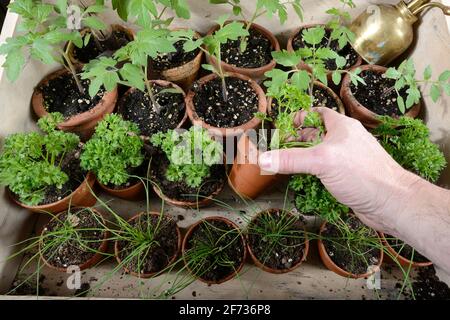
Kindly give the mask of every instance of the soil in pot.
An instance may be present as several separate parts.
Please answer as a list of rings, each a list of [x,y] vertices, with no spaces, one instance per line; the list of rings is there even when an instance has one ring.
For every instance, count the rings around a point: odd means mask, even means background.
[[[426,263],[431,261],[425,257],[412,247],[405,243],[399,239],[398,239],[386,234],[385,238],[388,244],[401,256],[411,261],[421,263]]]
[[[157,71],[162,71],[171,69],[179,67],[195,59],[195,58],[199,53],[201,49],[197,49],[189,52],[185,52],[183,48],[185,41],[181,40],[175,43],[174,46],[176,48],[176,52],[159,55],[156,59],[152,60],[152,67]]]
[[[43,233],[43,238],[41,248],[47,248],[42,253],[43,258],[52,266],[59,268],[66,268],[70,266],[80,266],[92,259],[99,251],[105,236],[105,232],[101,222],[101,217],[97,217],[89,210],[78,208],[71,209],[70,215],[66,212],[59,215],[57,219],[52,219],[46,226]],[[46,233],[51,233],[58,232],[62,227],[63,223],[70,223],[74,228],[79,229],[78,232],[79,237],[72,237],[66,241],[62,242],[58,239],[61,235],[55,235],[45,236]],[[55,241],[59,244],[57,247],[51,246]]]
[[[164,153],[159,152],[153,156],[151,166],[152,176],[163,194],[168,198],[179,201],[192,202],[202,201],[206,196],[207,198],[222,188],[226,180],[225,166],[219,164],[211,166],[210,171],[210,176],[205,179],[199,188],[194,188],[187,185],[184,181],[178,182],[169,181],[166,177],[166,172],[169,165],[169,161]]]
[[[46,188],[44,199],[41,203],[38,204],[39,206],[44,205],[51,204],[61,200],[73,193],[82,183],[85,179],[87,172],[82,169],[80,165],[80,156],[81,148],[68,153],[62,160],[60,169],[65,173],[66,173],[69,178],[67,182],[63,184],[61,190],[55,186],[50,186]],[[19,197],[15,194],[11,195],[19,202]],[[57,164],[62,159],[57,159],[56,162]]]
[[[207,282],[216,283],[220,282],[236,273],[241,267],[245,259],[246,253],[245,245],[239,231],[236,228],[222,220],[207,219],[203,221],[195,227],[185,240],[183,255],[188,266],[191,271],[196,276]],[[204,253],[206,247],[210,252],[208,255],[198,256],[197,252],[201,249]]]
[[[201,86],[194,84],[193,89],[195,93],[193,101],[197,115],[205,122],[212,126],[220,128],[230,128],[239,126],[248,122],[254,118],[254,114],[258,111],[258,96],[248,81],[243,80],[235,77],[226,77],[226,85],[228,96],[227,101],[224,100],[222,89],[222,83],[219,77],[205,83]]]
[[[307,241],[304,231],[304,224],[298,219],[292,215],[280,210],[270,210],[259,215],[248,225],[248,244],[253,255],[258,261],[268,268],[278,270],[288,270],[297,265],[303,260],[306,248],[305,241]],[[271,223],[276,224],[282,224],[287,226],[282,232],[278,233],[271,229]]]
[[[357,88],[352,82],[350,85],[351,92],[359,103],[371,111],[379,115],[399,116],[403,115],[398,107],[397,100],[397,93],[394,88],[395,80],[384,78],[382,74],[369,70],[363,70],[359,75],[363,78],[367,85],[366,86],[360,85]],[[406,92],[406,87],[399,92],[406,102],[407,95]]]
[[[131,227],[142,230],[148,230],[150,227],[153,230],[157,229],[153,236],[154,244],[147,249],[144,254],[134,255],[136,248],[132,242],[122,240],[118,242],[118,256],[124,265],[123,267],[136,274],[152,274],[163,270],[172,262],[173,258],[177,255],[179,247],[179,237],[176,222],[170,218],[154,214],[143,214],[129,221]]]
[[[96,58],[103,53],[108,52],[114,52],[127,44],[132,40],[128,34],[123,31],[119,29],[114,29],[111,34],[106,40],[96,42],[92,35],[87,45],[80,48],[74,46],[73,57],[78,61],[82,63],[88,63],[92,60]],[[83,38],[83,42],[86,36],[86,34]]]
[[[262,33],[256,29],[251,27],[249,30],[249,35],[247,38],[247,48],[243,53],[240,48],[241,40],[230,40],[226,43],[221,45],[222,62],[241,68],[257,68],[262,67],[270,63],[273,59],[271,53],[274,49],[270,40]]]
[[[354,50],[350,44],[347,44],[343,49],[339,50],[339,45],[337,40],[333,40],[330,44],[329,48],[336,52],[347,60],[346,65],[341,69],[347,69],[351,67],[357,63],[359,57],[358,53]],[[306,46],[303,40],[302,35],[302,30],[294,38],[292,44],[295,51]],[[331,70],[332,71],[338,69],[334,59],[330,59],[325,61],[325,65],[327,70]],[[327,47],[329,39],[331,32],[330,30],[326,30],[326,36],[322,40],[318,47]]]
[[[57,112],[62,114],[66,119],[73,116],[83,113],[92,109],[101,101],[105,93],[104,88],[101,88],[98,94],[92,98],[88,92],[90,80],[80,80],[84,89],[83,95],[79,90],[73,77],[70,73],[64,73],[55,78],[51,79],[47,82],[36,89],[43,94],[44,106],[48,113]]]
[[[353,242],[352,246],[358,245],[350,251],[347,241],[343,239],[345,236],[334,224],[327,223],[321,235],[325,238],[322,241],[328,255],[335,264],[342,269],[352,274],[365,274],[368,270],[368,266],[378,265],[380,261],[381,251],[379,247],[376,247],[367,243],[359,243]],[[350,215],[346,222],[347,226],[353,231],[361,230],[361,228],[366,228],[360,220]],[[377,239],[377,233],[371,229],[366,229],[370,231],[370,236]]]
[[[161,107],[158,114],[155,109],[148,94],[138,90],[134,90],[124,96],[120,103],[119,111],[125,120],[131,121],[137,124],[140,130],[142,135],[149,136],[157,132],[165,132],[170,129],[175,129],[182,121],[185,116],[185,105],[183,93],[165,92],[160,92],[167,88],[153,83],[152,86],[156,101]]]

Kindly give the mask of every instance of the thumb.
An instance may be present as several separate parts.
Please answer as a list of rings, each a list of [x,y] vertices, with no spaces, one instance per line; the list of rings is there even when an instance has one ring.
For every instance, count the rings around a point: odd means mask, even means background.
[[[309,148],[297,148],[277,150],[266,152],[260,155],[259,160],[259,165],[261,169],[272,173],[289,174],[294,174],[301,173],[317,175],[320,168],[317,164],[321,163],[318,160],[320,150],[317,146]]]

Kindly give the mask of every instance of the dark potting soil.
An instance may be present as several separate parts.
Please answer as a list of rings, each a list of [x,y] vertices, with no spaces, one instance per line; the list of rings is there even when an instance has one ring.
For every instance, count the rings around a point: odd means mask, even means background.
[[[195,59],[200,50],[201,49],[197,49],[189,52],[185,52],[183,48],[185,41],[181,40],[175,43],[174,46],[176,48],[176,52],[169,53],[160,55],[152,61],[152,65],[154,69],[158,71],[162,71],[174,68],[179,67]]]
[[[370,70],[366,70],[361,72],[360,76],[364,79],[367,85],[366,86],[360,85],[357,88],[352,82],[350,85],[351,92],[359,103],[368,109],[379,115],[401,116],[402,114],[398,107],[397,100],[397,94],[394,88],[395,80],[385,78],[380,74]],[[399,94],[406,100],[407,96],[406,89],[402,89]]]
[[[224,165],[213,165],[210,169],[210,176],[205,179],[199,188],[194,188],[187,185],[184,181],[180,182],[173,182],[166,179],[166,172],[169,165],[169,162],[165,154],[159,152],[157,155],[153,156],[151,166],[152,176],[163,194],[167,197],[174,200],[194,202],[200,201],[210,196],[219,189],[222,188],[225,182],[226,174]]]
[[[326,251],[334,263],[342,269],[354,274],[363,274],[367,272],[369,266],[373,266],[379,263],[381,252],[379,248],[371,246],[368,244],[357,244],[357,248],[352,248],[352,251],[358,250],[358,253],[353,253],[349,250],[347,242],[343,237],[345,237],[337,227],[331,224],[327,224],[326,229],[321,233],[324,238],[323,241]],[[360,220],[355,217],[349,217],[346,223],[351,229],[355,231],[365,227]],[[375,231],[371,230],[374,238],[378,237]]]
[[[222,87],[222,82],[220,78],[216,78],[200,86],[194,83],[193,90],[196,92],[193,101],[197,115],[210,125],[220,128],[232,128],[246,123],[252,119],[258,110],[258,97],[249,82],[233,77],[225,77],[228,96],[227,101],[224,100]]]
[[[129,38],[127,34],[119,30],[114,30],[110,36],[105,40],[96,42],[92,34],[89,41],[86,46],[79,48],[75,46],[73,52],[73,57],[82,63],[88,63],[92,60],[96,58],[100,55],[104,53],[110,52],[110,54],[129,43],[132,39]]]
[[[90,260],[96,253],[100,247],[104,239],[104,233],[103,228],[100,222],[101,217],[96,217],[91,211],[83,209],[72,209],[70,215],[66,212],[60,215],[58,219],[52,219],[46,226],[44,233],[48,233],[57,232],[62,229],[63,223],[71,223],[72,227],[78,230],[78,237],[73,234],[67,241],[63,242],[59,239],[62,236],[60,234],[48,235],[43,238],[43,244],[42,248],[48,248],[42,254],[45,259],[53,266],[61,268],[66,268],[70,266],[79,266]],[[59,245],[51,245],[57,241]]]
[[[271,53],[274,49],[270,40],[263,34],[254,28],[250,28],[249,33],[249,37],[247,37],[247,45],[246,49],[243,53],[240,48],[241,42],[240,40],[230,40],[226,43],[221,45],[222,61],[233,66],[244,68],[258,68],[267,65],[272,61],[272,57]]]
[[[272,210],[263,214],[266,218],[259,216],[257,219],[252,221],[248,228],[249,232],[248,237],[249,245],[253,253],[258,260],[266,266],[273,269],[281,270],[288,269],[297,264],[303,258],[305,246],[304,229],[304,224],[298,219],[281,211]],[[286,224],[287,227],[280,236],[274,237],[269,237],[273,232],[268,224],[268,215],[272,216],[271,222]]]
[[[134,243],[126,241],[119,241],[119,257],[127,269],[138,274],[147,274],[161,271],[168,266],[171,259],[177,254],[178,248],[178,236],[176,224],[173,220],[163,216],[149,215],[144,214],[128,223],[134,228],[143,231],[152,230],[154,234],[153,238],[154,244],[138,255],[134,255],[133,251],[137,249]],[[129,259],[129,262],[123,262]]]
[[[160,93],[165,88],[157,85],[153,85],[153,91],[157,102],[161,108],[158,113],[154,108],[149,95],[139,90],[135,90],[130,94],[123,97],[119,104],[119,111],[125,120],[131,121],[137,124],[140,130],[142,135],[149,136],[157,132],[165,132],[171,129],[175,129],[181,122],[185,115],[185,105],[183,93],[164,92]]]
[[[245,252],[245,245],[241,238],[239,231],[225,222],[220,220],[204,221],[195,228],[187,242],[185,257],[188,262],[189,268],[193,271],[195,275],[207,281],[218,281],[234,273],[241,264],[244,258]],[[203,258],[197,258],[197,251],[205,247],[210,248],[217,249],[221,248],[221,250],[216,250]],[[226,260],[226,264],[223,263]]]
[[[420,300],[450,300],[450,288],[436,276],[436,272],[433,266],[429,266],[431,267],[419,268],[417,277],[416,277],[414,282],[412,283],[415,299]]]
[[[80,92],[72,75],[70,74],[64,74],[47,82],[47,84],[41,86],[37,89],[43,94],[44,106],[49,113],[58,112],[62,114],[66,119],[81,113],[88,111],[96,106],[102,99],[105,92],[104,88],[101,88],[98,94],[93,98],[89,95],[88,91],[90,80],[81,80],[82,86],[84,89],[84,93]]]
[[[312,105],[313,107],[317,107],[324,106],[336,111],[340,111],[337,109],[339,108],[338,104],[332,95],[325,89],[321,87],[315,86],[314,88],[313,95],[315,99]],[[274,99],[272,99],[270,115],[274,120],[277,116],[279,111],[279,107],[277,101]]]
[[[347,62],[343,69],[347,69],[353,66],[357,61],[359,56],[357,52],[356,52],[349,43],[343,49],[339,50],[339,45],[337,40],[333,40],[330,44],[329,48],[336,52],[347,60]],[[302,35],[302,31],[295,36],[293,40],[293,47],[295,51],[306,46],[303,40]],[[336,64],[334,59],[330,59],[324,62],[327,70],[336,70],[337,68]],[[331,33],[330,30],[326,30],[326,35],[318,46],[319,47],[327,47],[329,39]]]
[[[429,262],[429,260],[412,247],[405,243],[399,239],[398,239],[386,234],[385,236],[386,240],[393,249],[403,257],[409,260],[412,258],[412,261],[417,262]]]

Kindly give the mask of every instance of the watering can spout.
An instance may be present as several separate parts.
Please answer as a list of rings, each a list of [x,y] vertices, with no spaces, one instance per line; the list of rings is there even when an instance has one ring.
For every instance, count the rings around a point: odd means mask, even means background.
[[[387,65],[405,51],[411,44],[413,40],[413,25],[418,19],[418,15],[427,8],[436,7],[441,9],[446,15],[450,15],[450,7],[444,5],[436,2],[430,2],[430,0],[413,0],[408,3],[401,1],[395,5],[385,4],[375,5],[371,5],[363,12],[350,24],[349,28],[355,35],[355,39],[352,43],[353,48],[361,55],[364,60],[371,64]]]

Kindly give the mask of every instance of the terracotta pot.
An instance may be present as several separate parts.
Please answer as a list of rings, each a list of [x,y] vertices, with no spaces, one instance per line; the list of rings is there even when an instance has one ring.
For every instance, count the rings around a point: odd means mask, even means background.
[[[150,80],[151,83],[154,84],[158,85],[162,87],[169,87],[169,86],[173,88],[178,89],[183,96],[186,97],[186,96],[182,88],[181,88],[177,85],[171,82],[164,80]],[[121,114],[122,110],[127,107],[124,104],[126,96],[139,89],[132,87],[134,88],[129,88],[118,103],[117,113]],[[182,119],[175,129],[176,129],[180,128],[184,126],[187,120],[188,116],[186,112],[185,113]]]
[[[245,263],[247,255],[247,250],[244,235],[240,234],[242,245],[244,251],[244,255],[241,263],[237,269],[233,272],[224,278],[217,281],[212,281],[206,280],[196,276],[194,272],[189,268],[185,255],[187,250],[188,242],[193,233],[197,227],[204,221],[222,221],[239,231],[239,227],[231,221],[225,218],[218,216],[208,217],[201,220],[197,222],[189,228],[183,240],[182,247],[182,253],[184,262],[187,268],[191,274],[195,276],[199,280],[205,283],[210,284],[220,284],[232,279],[241,271]]]
[[[306,260],[308,254],[309,248],[309,242],[308,238],[306,234],[306,230],[304,230],[305,239],[303,256],[302,259],[289,268],[285,269],[276,269],[269,267],[265,265],[257,258],[253,252],[247,234],[247,245],[248,251],[255,265],[261,269],[267,272],[275,274],[282,274],[290,272],[294,270],[302,264],[302,262]],[[269,212],[273,212],[273,211],[277,212],[282,211],[279,209],[270,209],[259,213],[253,218],[251,223],[253,223],[260,215],[265,214],[269,211]],[[293,214],[288,214],[291,216]]]
[[[383,244],[389,253],[391,255],[386,257],[391,259],[391,260],[395,259],[402,267],[408,267],[410,266],[414,268],[423,267],[427,267],[433,265],[432,261],[426,262],[415,262],[408,259],[399,254],[389,243],[386,238],[384,234],[380,232],[379,234]]]
[[[131,41],[135,40],[134,39],[134,32],[132,29],[128,28],[123,25],[116,24],[112,24],[114,25],[111,25],[111,33],[115,31],[123,32],[123,33],[127,35],[127,38]],[[64,50],[68,50],[68,55],[70,59],[73,64],[84,64],[84,63],[75,58],[74,55],[75,46],[73,42],[69,42],[65,44]],[[83,38],[86,34],[91,32],[89,28],[83,28],[80,32],[80,33]],[[90,41],[94,41],[92,39],[92,37]]]
[[[74,115],[59,125],[58,126],[59,129],[65,131],[72,132],[80,136],[83,141],[87,140],[91,137],[95,130],[95,126],[108,114],[113,113],[118,96],[117,87],[112,92],[106,92],[101,101],[96,106],[89,110],[80,114]],[[71,76],[70,72],[65,69],[61,69],[48,75],[38,84],[33,93],[32,100],[32,106],[36,115],[40,118],[45,116],[49,113],[44,106],[44,101],[43,94],[37,89],[51,80],[60,76],[63,75]]]
[[[248,122],[236,127],[230,128],[218,128],[206,123],[204,120],[199,117],[195,110],[194,100],[195,92],[191,89],[186,96],[186,106],[188,115],[191,121],[195,125],[200,126],[208,130],[212,136],[221,138],[224,137],[235,137],[250,129],[255,129],[261,122],[259,118],[254,117]],[[263,90],[257,83],[247,76],[236,73],[228,73],[227,77],[233,77],[248,81],[258,96],[258,112],[266,113],[267,107],[267,100]],[[217,78],[217,74],[210,74],[204,77],[203,77],[197,81],[200,87],[213,79]]]
[[[294,38],[299,34],[305,29],[307,29],[320,26],[326,26],[323,24],[307,24],[295,30],[293,34],[289,37],[287,44],[287,49],[290,53],[291,52],[295,51],[293,44]],[[311,73],[312,71],[311,67],[305,63],[306,62],[301,61],[297,68],[304,70],[305,70]],[[358,59],[357,59],[356,63],[349,68],[348,69],[359,66],[363,63],[362,57],[358,55]],[[329,80],[331,80],[332,75],[332,71],[329,71],[327,74]]]
[[[345,115],[345,109],[344,105],[338,95],[330,88],[326,86],[322,83],[318,81],[315,81],[313,85],[324,89],[333,97],[336,102],[338,106],[338,112]],[[270,116],[271,111],[272,101],[272,97],[268,97],[268,101],[267,112]]]
[[[175,255],[170,259],[168,264],[167,264],[166,268],[174,263],[175,263],[181,249],[182,242],[182,238],[180,230],[177,225],[176,229],[178,241],[177,242],[177,251]],[[139,278],[148,278],[152,277],[157,274],[159,274],[162,270],[156,272],[139,274],[134,272],[123,266],[124,271],[127,273]],[[115,241],[114,248],[115,258],[120,266],[122,262],[119,255],[120,251],[118,241]],[[128,220],[130,222],[138,218],[142,215],[146,214],[145,212],[141,212]],[[149,212],[150,215],[160,216],[160,213],[156,212]],[[164,215],[164,218],[173,219],[169,216]]]
[[[143,198],[144,192],[145,190],[144,185],[142,181],[140,181],[126,188],[113,189],[108,187],[97,180],[100,187],[100,188],[109,194],[116,197],[126,200],[139,200]]]
[[[85,179],[76,190],[75,190],[68,196],[54,203],[43,205],[33,206],[29,206],[22,203],[12,195],[12,192],[8,189],[9,194],[11,199],[18,205],[33,212],[38,213],[47,213],[56,214],[66,210],[70,207],[90,207],[94,205],[97,201],[95,197],[91,192],[94,188],[95,180],[95,175],[89,171]]]
[[[377,127],[381,123],[376,118],[377,114],[372,111],[368,109],[357,101],[351,90],[350,86],[351,82],[350,76],[348,74],[343,78],[340,94],[345,106],[348,115],[360,121],[364,126],[369,128],[373,128]],[[374,65],[366,65],[358,67],[363,71],[370,70],[377,73],[384,73],[387,69],[386,67]],[[405,113],[405,116],[408,116],[412,118],[416,118],[420,112],[421,104],[416,104]]]
[[[194,59],[180,66],[173,68],[165,70],[159,72],[162,78],[168,81],[173,82],[177,84],[185,90],[187,91],[195,80],[196,80],[200,69],[203,57],[203,51],[199,50],[198,54],[196,55]],[[196,31],[195,36],[199,38],[202,37]],[[187,28],[176,28],[173,30],[182,30]]]
[[[105,259],[104,253],[106,253],[108,248],[109,236],[109,232],[105,231],[104,233],[103,240],[101,244],[97,250],[98,252],[94,254],[94,256],[83,264],[78,266],[81,271],[92,267],[98,264],[101,260]],[[42,253],[42,239],[39,244],[39,252],[41,259],[45,265],[52,269],[60,272],[67,273],[67,268],[62,268],[51,265],[44,257]],[[101,218],[103,225],[106,225],[103,215],[94,208],[90,208],[95,214]],[[52,220],[58,219],[58,217],[66,212],[66,210],[57,214]],[[72,207],[71,210],[78,209],[76,207]],[[46,232],[42,230],[41,236]],[[78,207],[82,209],[85,207]],[[44,229],[45,230],[45,226]]]
[[[319,237],[318,244],[319,254],[324,265],[330,270],[343,277],[356,279],[361,278],[366,278],[373,274],[375,271],[362,274],[354,274],[347,271],[341,268],[335,264],[328,254],[322,240]],[[384,255],[383,250],[380,250],[380,256],[379,261],[376,267],[380,268],[383,261]],[[319,235],[321,236],[326,227],[327,223],[328,222],[324,222],[321,226]],[[380,241],[381,244],[381,238]]]
[[[262,192],[277,182],[279,175],[262,171],[258,164],[258,158],[261,153],[258,148],[249,136],[247,132],[244,132],[238,141],[237,148],[237,154],[234,160],[233,165],[228,178],[229,185],[237,194],[245,198],[254,199]]]
[[[243,68],[228,64],[222,61],[221,64],[224,71],[232,73],[238,73],[249,77],[259,82],[265,78],[265,73],[275,68],[276,62],[273,58],[270,63],[266,65],[256,68]],[[251,28],[255,29],[265,36],[271,42],[273,49],[272,51],[280,51],[280,46],[277,39],[273,34],[273,33],[260,25],[253,23]],[[217,61],[215,57],[206,54],[207,62],[217,66]],[[211,35],[219,29],[219,25],[215,25],[209,30],[207,34]],[[245,21],[238,21],[246,25],[249,24]],[[227,21],[226,24],[227,24],[233,21]]]

